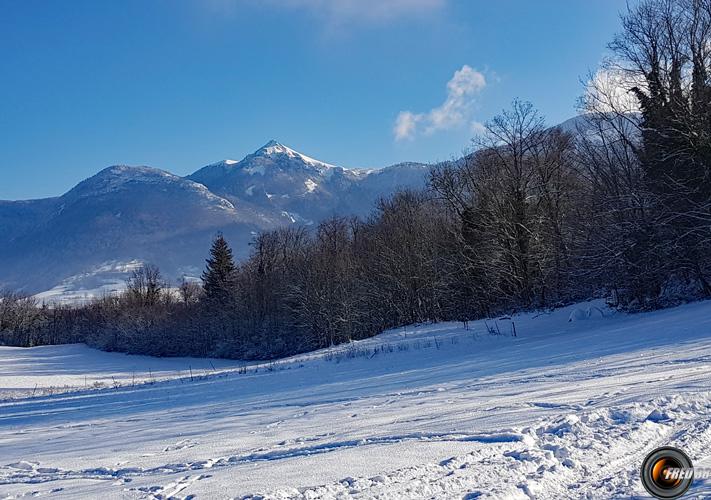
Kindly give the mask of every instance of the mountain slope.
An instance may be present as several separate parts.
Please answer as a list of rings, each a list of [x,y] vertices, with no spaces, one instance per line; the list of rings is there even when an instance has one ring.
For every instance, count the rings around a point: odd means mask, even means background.
[[[398,187],[424,187],[428,168],[420,164],[405,164],[378,170],[346,169],[313,159],[274,141],[270,142],[241,161],[227,160],[209,165],[184,178],[150,167],[112,166],[87,179],[60,197],[40,200],[0,201],[0,251],[0,288],[21,289],[31,293],[52,290],[42,295],[42,299],[61,300],[101,294],[121,287],[132,269],[144,262],[156,263],[168,279],[174,282],[181,275],[199,276],[213,236],[218,231],[223,232],[234,248],[237,257],[246,256],[250,240],[259,231],[292,224],[312,225],[331,215],[368,214],[377,198],[391,194]]]
[[[232,201],[239,200],[252,203],[269,211],[276,211],[288,220],[309,224],[334,214],[348,214],[365,215],[372,209],[375,201],[380,197],[389,195],[399,188],[421,188],[425,185],[428,168],[425,164],[410,163],[377,169],[349,169],[319,161],[272,140],[254,153],[239,161],[227,160],[204,167],[187,178],[206,185],[210,190]]]
[[[159,263],[168,277],[172,277],[188,264],[199,265],[214,232],[220,229],[234,238],[246,238],[253,231],[272,226],[276,222],[248,207],[242,207],[215,195],[202,185],[160,170],[146,167],[113,166],[80,183],[60,198],[8,204],[0,208],[1,220],[13,220],[12,214],[22,211],[32,214],[26,223],[2,226],[12,235],[0,249],[0,256],[5,264],[0,279],[8,286],[35,291],[50,288],[67,277],[105,267],[110,262],[150,261]]]

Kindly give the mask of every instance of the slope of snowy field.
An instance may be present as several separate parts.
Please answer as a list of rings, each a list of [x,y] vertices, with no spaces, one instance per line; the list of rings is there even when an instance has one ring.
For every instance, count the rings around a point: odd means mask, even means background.
[[[147,356],[139,356],[105,352],[92,349],[82,344],[42,346],[29,349],[25,348],[0,346],[0,400],[31,396],[45,395],[79,389],[94,389],[151,383],[193,375],[193,379],[208,374],[217,374],[244,366],[243,362],[220,359],[198,358],[159,358]]]
[[[397,329],[370,339],[272,363],[252,364],[245,371],[221,364],[220,373],[189,378],[177,360],[171,381],[84,390],[83,373],[122,373],[124,382],[140,367],[172,361],[102,354],[76,345],[0,351],[0,390],[11,390],[24,377],[53,386],[75,385],[77,391],[0,401],[0,499],[42,494],[58,498],[538,498],[646,498],[637,472],[646,453],[659,445],[678,445],[700,466],[711,466],[711,301],[651,313],[627,315],[605,309],[601,303],[582,304],[547,313],[521,315],[508,319],[471,322],[468,329],[453,323]],[[689,496],[706,499],[711,493],[711,483],[696,481]],[[48,349],[58,362],[43,366],[41,349]],[[62,350],[78,355],[61,362]],[[502,334],[489,336],[487,328]]]

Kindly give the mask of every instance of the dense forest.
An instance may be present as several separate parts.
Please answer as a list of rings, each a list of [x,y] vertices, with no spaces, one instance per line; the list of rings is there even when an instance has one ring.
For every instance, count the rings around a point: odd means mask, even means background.
[[[166,356],[188,355],[233,357],[241,359],[272,358],[371,336],[387,328],[422,322],[471,319],[515,311],[551,307],[595,296],[606,296],[612,305],[631,311],[653,309],[711,296],[711,4],[706,0],[648,0],[633,6],[622,17],[622,32],[610,43],[611,56],[592,79],[581,101],[582,116],[575,131],[547,126],[532,104],[516,100],[510,108],[490,121],[465,157],[433,166],[428,188],[419,192],[403,191],[379,202],[368,219],[333,217],[312,228],[293,226],[257,235],[249,259],[235,263],[227,240],[216,235],[201,283],[183,282],[171,290],[158,269],[148,265],[134,272],[123,295],[100,298],[84,306],[42,306],[33,298],[6,291],[0,300],[0,343],[23,346],[83,341],[100,349]]]

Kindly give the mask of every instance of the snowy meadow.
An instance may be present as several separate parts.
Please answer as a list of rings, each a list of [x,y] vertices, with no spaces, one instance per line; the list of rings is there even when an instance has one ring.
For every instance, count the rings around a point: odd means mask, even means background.
[[[191,378],[185,367],[195,360],[161,359],[103,353],[75,345],[25,349],[22,363],[11,348],[1,348],[3,391],[14,395],[0,403],[0,499],[44,494],[59,498],[556,498],[646,498],[637,472],[645,454],[662,443],[680,446],[699,465],[711,465],[711,337],[711,302],[702,302],[650,313],[628,315],[608,309],[599,301],[556,310],[474,322],[411,326],[390,331],[372,338],[270,363],[231,364],[205,360]],[[118,380],[117,386],[84,388],[83,375],[92,380]],[[62,393],[32,397],[33,386],[62,387]],[[711,493],[711,484],[698,481],[691,491],[701,499]],[[135,372],[143,383],[131,382]]]

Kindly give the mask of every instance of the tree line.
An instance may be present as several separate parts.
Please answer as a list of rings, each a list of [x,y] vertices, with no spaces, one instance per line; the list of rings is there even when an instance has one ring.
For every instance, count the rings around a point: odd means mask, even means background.
[[[135,271],[122,295],[101,298],[82,307],[41,307],[34,299],[7,292],[0,299],[0,344],[25,345],[80,341],[107,350],[158,355],[224,356],[242,359],[273,358],[372,336],[387,328],[423,322],[471,319],[522,310],[552,307],[595,296],[606,296],[614,306],[629,310],[649,310],[711,295],[711,0],[648,0],[630,7],[622,17],[622,29],[610,45],[612,55],[592,81],[581,103],[583,114],[575,131],[549,127],[531,104],[516,100],[509,109],[490,121],[465,157],[433,166],[426,190],[399,192],[379,202],[369,218],[331,217],[313,228],[293,226],[259,234],[253,241],[250,257],[235,263],[228,243],[220,234],[215,238],[201,283],[185,281],[169,290],[157,268],[148,265]]]

